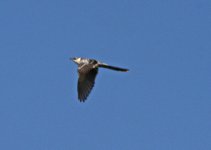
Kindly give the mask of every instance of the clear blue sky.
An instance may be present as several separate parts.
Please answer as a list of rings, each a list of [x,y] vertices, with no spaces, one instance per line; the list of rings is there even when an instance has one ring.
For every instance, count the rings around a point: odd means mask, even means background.
[[[211,16],[211,0],[107,0],[103,1],[87,0],[1,0],[0,5],[0,93],[0,150],[7,150],[17,149],[24,150],[124,150],[211,150],[211,144]],[[88,99],[85,103],[80,103],[77,99],[77,66],[68,59],[75,56],[79,56],[97,59],[113,65],[129,68],[131,72],[123,73],[101,69],[94,88]]]

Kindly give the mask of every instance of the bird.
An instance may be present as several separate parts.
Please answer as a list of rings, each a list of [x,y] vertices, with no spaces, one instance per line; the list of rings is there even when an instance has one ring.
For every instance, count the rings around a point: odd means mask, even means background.
[[[128,69],[122,68],[109,65],[105,63],[103,63],[97,60],[93,59],[84,58],[80,57],[74,57],[69,59],[71,60],[78,65],[78,85],[77,83],[78,98],[80,102],[85,102],[94,86],[96,77],[98,73],[98,68],[104,68],[116,71],[127,72],[130,70]]]

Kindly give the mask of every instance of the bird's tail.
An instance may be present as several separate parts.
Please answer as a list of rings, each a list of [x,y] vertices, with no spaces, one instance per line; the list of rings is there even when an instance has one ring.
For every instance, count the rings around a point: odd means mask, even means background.
[[[126,72],[130,70],[128,69],[122,68],[108,65],[103,63],[102,63],[98,65],[100,66],[99,67],[110,69],[112,70]]]

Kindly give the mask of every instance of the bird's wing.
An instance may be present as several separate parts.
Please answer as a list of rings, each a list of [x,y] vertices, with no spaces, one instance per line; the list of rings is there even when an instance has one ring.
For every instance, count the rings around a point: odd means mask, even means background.
[[[78,99],[82,102],[84,102],[90,93],[92,89],[94,86],[96,76],[98,72],[98,68],[93,68],[93,65],[83,65],[85,66],[80,66],[78,69],[79,76],[78,83]]]
[[[130,70],[128,69],[122,68],[108,65],[103,63],[102,63],[98,65],[100,66],[99,67],[110,69],[112,70],[126,72]]]

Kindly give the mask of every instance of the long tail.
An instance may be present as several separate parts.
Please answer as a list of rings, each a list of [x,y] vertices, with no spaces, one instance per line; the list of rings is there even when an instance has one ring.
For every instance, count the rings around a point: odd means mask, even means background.
[[[110,69],[112,70],[126,72],[130,70],[128,69],[122,68],[108,65],[106,64],[101,63],[100,65],[99,63],[99,67]]]

